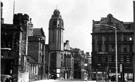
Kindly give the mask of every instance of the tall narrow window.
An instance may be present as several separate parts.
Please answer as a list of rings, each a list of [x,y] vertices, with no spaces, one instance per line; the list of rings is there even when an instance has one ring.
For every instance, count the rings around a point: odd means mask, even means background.
[[[106,47],[105,44],[102,44],[102,52],[105,52],[106,51]]]
[[[113,51],[112,50],[112,46],[113,45],[109,44],[109,52]]]
[[[115,45],[113,43],[112,47],[112,51],[110,52],[115,52]]]
[[[127,52],[127,45],[123,45],[124,52]]]
[[[100,40],[101,42],[102,38],[99,34],[98,39],[99,42]]]
[[[98,44],[95,44],[95,51],[98,52]]]
[[[104,43],[106,39],[105,36],[102,36],[102,42]]]
[[[126,35],[123,37],[124,41],[127,41],[127,36]]]
[[[121,52],[124,52],[123,44],[121,44]]]
[[[130,52],[129,48],[130,50],[130,48],[129,44],[128,46],[127,44],[127,52]]]
[[[102,50],[102,44],[98,44],[98,51],[101,52]]]

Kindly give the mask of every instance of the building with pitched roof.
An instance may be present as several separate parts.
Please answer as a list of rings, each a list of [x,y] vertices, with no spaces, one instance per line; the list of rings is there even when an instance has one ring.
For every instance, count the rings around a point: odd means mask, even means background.
[[[33,36],[29,36],[28,51],[28,57],[30,64],[30,72],[31,70],[30,75],[30,80],[40,80],[45,78],[45,69],[46,71],[45,64],[45,36],[44,32],[42,28],[33,28]]]

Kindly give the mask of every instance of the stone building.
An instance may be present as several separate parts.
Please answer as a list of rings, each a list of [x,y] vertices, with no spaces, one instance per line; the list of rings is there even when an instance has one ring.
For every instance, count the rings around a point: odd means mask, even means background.
[[[117,19],[112,16],[114,15],[108,14],[107,17],[101,18],[101,20],[99,21],[95,21],[93,20],[92,38],[92,53],[91,51],[92,57],[92,63],[93,79],[98,79],[96,78],[103,79],[108,78],[108,74],[110,76],[115,75],[115,56],[115,29],[111,27],[110,26],[113,26],[116,28],[117,32],[117,51],[118,57],[117,55],[118,67],[118,72],[120,76],[120,63],[123,67],[122,70],[122,74],[123,72],[126,79],[133,79],[133,65],[132,61],[133,53],[133,32],[134,34],[133,27],[133,22],[124,22]],[[97,26],[97,24],[100,24],[100,26]]]
[[[63,54],[61,58],[62,58],[62,69],[63,67],[62,74],[64,75],[61,75],[65,78],[63,79],[73,79],[74,63],[74,60],[72,50],[69,44],[69,42],[67,39],[66,42],[64,44],[64,50]]]
[[[4,22],[4,18],[3,20],[2,18],[3,22],[1,25],[1,68],[2,66],[1,70],[1,74],[3,74],[10,75],[14,77],[14,80],[19,81],[17,82],[23,81],[27,81],[25,82],[29,81],[29,71],[27,57],[28,40],[28,38],[27,31],[29,27],[28,23],[29,25],[29,16],[27,14],[23,14],[19,13],[20,14],[15,14],[13,18],[14,18],[13,20],[13,24],[5,24]]]
[[[33,28],[33,36],[29,36],[29,40],[27,41],[29,41],[28,46],[28,57],[30,65],[29,64],[30,74],[30,78],[31,82],[33,80],[40,80],[45,78],[45,68],[46,70],[45,65],[45,36],[44,32],[42,28]]]

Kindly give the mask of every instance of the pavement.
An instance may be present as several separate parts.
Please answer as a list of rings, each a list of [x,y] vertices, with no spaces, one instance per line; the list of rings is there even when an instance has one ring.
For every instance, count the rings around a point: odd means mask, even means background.
[[[97,81],[91,81],[79,80],[57,80],[59,79],[55,80],[51,79],[49,80],[45,80],[33,81],[30,82],[95,82]]]

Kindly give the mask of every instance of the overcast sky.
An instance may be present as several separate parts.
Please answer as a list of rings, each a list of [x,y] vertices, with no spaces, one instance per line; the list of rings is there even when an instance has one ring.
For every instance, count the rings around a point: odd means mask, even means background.
[[[64,34],[64,43],[65,41],[65,40],[69,40],[70,46],[74,48],[80,48],[80,49],[85,51],[86,52],[91,52],[91,34],[90,34],[92,31],[92,20],[98,20],[98,21],[102,18],[100,17],[105,17],[110,13],[116,18],[121,21],[128,22],[133,22],[133,0],[15,0],[15,13],[25,13],[29,15],[32,19],[33,25],[34,23],[34,28],[43,28],[46,36],[46,45],[48,42],[48,29],[49,21],[53,13],[53,12],[56,8],[60,10],[62,18],[63,18],[64,22],[64,29],[65,27]],[[13,4],[14,0],[2,0],[3,2],[3,14],[4,22],[7,23],[12,23],[13,17]]]

